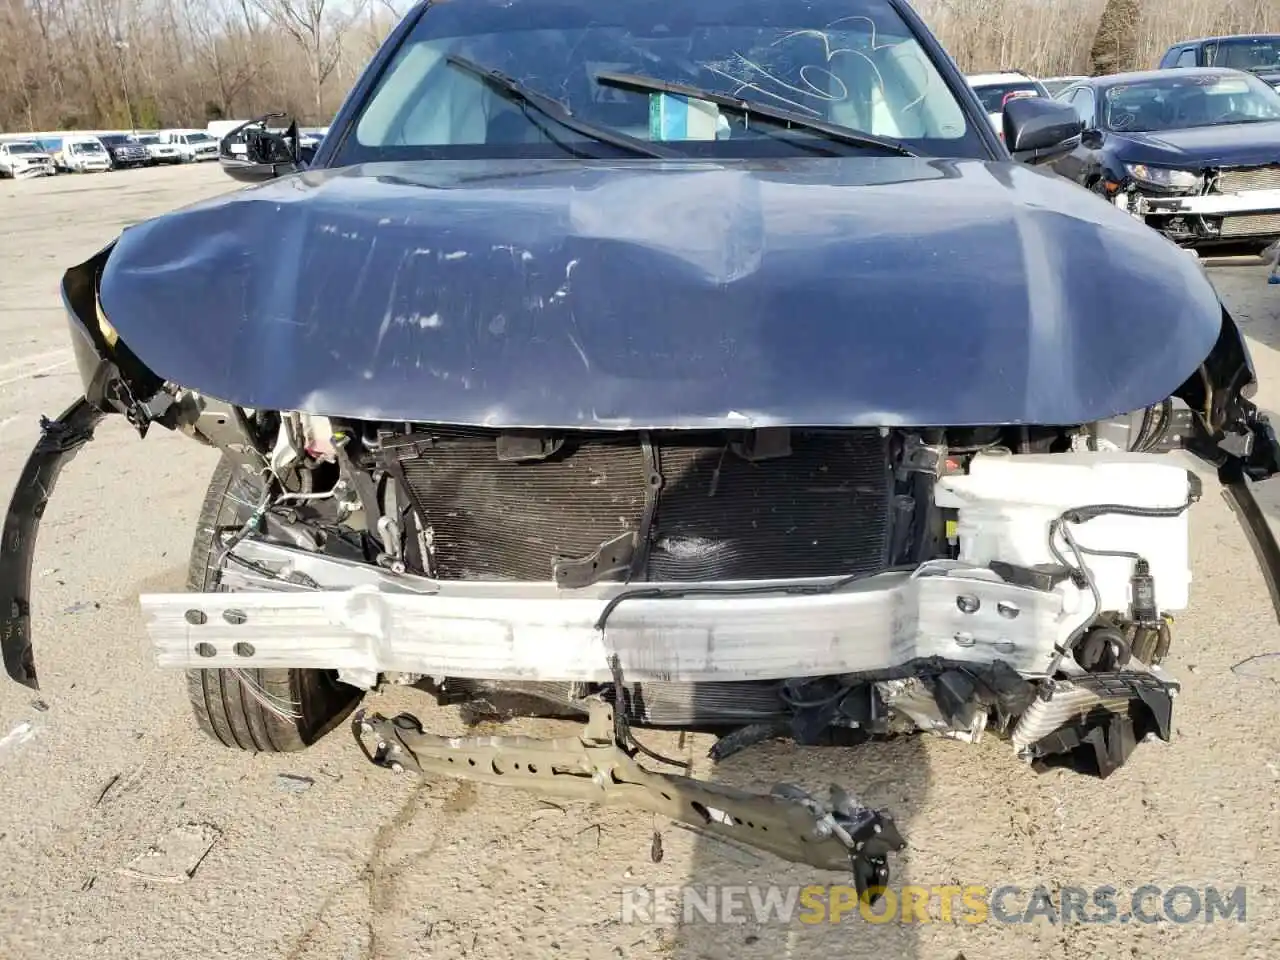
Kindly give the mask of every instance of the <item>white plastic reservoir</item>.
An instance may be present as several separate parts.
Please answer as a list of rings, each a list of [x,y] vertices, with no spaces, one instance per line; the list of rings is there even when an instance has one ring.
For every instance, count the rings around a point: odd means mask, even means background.
[[[1050,523],[1068,509],[1098,504],[1116,504],[1140,507],[1177,507],[1186,503],[1190,487],[1188,471],[1156,454],[1133,454],[1121,452],[1083,452],[1015,455],[1003,450],[976,454],[967,475],[942,476],[937,483],[935,499],[939,506],[958,509],[959,559],[982,567],[997,559],[1024,566],[1055,562],[1048,541]],[[1134,517],[1110,514],[1070,527],[1080,547],[1136,552],[1148,561],[1155,584],[1157,606],[1162,611],[1182,610],[1187,606],[1190,581],[1188,513],[1171,518]],[[1095,577],[1104,610],[1125,612],[1130,606],[1130,582],[1135,562],[1129,558],[1085,555],[1084,559]],[[1059,537],[1058,546],[1070,563],[1075,560]]]

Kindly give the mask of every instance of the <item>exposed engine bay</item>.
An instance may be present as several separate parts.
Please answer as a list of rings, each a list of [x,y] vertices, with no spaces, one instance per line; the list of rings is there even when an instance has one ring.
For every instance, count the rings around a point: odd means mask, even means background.
[[[1169,702],[1178,686],[1158,668],[1171,642],[1171,616],[1188,604],[1187,510],[1201,493],[1197,476],[1166,456],[1190,418],[1173,400],[1134,417],[1068,430],[1022,428],[559,434],[338,421],[304,415],[248,414],[180,392],[175,406],[199,411],[186,429],[238,456],[243,473],[235,495],[256,506],[242,528],[223,531],[222,593],[143,596],[142,604],[161,664],[187,668],[256,665],[332,669],[348,684],[367,689],[383,681],[424,684],[443,700],[493,715],[585,715],[585,697],[603,695],[634,725],[721,729],[720,757],[753,741],[784,735],[806,744],[923,730],[974,741],[992,724],[1029,759],[1079,750],[1095,773],[1109,774],[1147,732],[1168,736]]]

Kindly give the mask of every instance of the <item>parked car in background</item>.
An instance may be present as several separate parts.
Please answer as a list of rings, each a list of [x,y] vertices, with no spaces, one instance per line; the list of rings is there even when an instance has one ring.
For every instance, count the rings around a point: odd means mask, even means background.
[[[1067,87],[1082,80],[1089,79],[1084,75],[1070,75],[1057,77],[1041,78],[1039,82],[1044,88],[1049,96],[1055,96]]]
[[[1057,172],[1094,190],[1182,245],[1199,246],[1224,241],[1267,244],[1280,234],[1280,93],[1250,73],[1218,68],[1184,68],[1091,78],[1065,90],[1058,98],[1074,107],[1084,126],[1080,146],[1051,164]]]
[[[183,158],[181,153],[176,144],[163,142],[157,134],[137,135],[136,141],[147,149],[149,157],[149,165],[181,163]]]
[[[185,130],[163,131],[159,136],[162,142],[176,147],[183,163],[216,160],[218,155],[218,141],[205,131]]]
[[[1250,34],[1214,37],[1183,41],[1171,46],[1161,59],[1157,68],[1217,67],[1248,71],[1274,87],[1280,87],[1280,34]]]
[[[107,149],[97,136],[81,135],[63,137],[60,150],[53,156],[56,169],[77,173],[102,172],[112,170],[112,159]]]
[[[7,141],[0,143],[0,177],[23,179],[51,175],[55,173],[51,155],[35,141]]]
[[[1049,93],[1040,81],[1018,70],[1009,70],[1003,72],[968,75],[966,79],[980,99],[992,125],[999,136],[1003,138],[1002,120],[1004,107],[1011,100],[1028,97],[1050,97]]]
[[[150,155],[146,147],[138,142],[133,136],[125,134],[102,134],[98,138],[106,148],[111,158],[113,169],[124,169],[145,166],[150,162]]]

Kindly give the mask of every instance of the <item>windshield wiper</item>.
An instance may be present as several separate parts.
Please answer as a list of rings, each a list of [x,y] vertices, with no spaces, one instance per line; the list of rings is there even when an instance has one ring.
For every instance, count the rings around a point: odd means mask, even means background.
[[[881,149],[902,156],[913,157],[918,155],[900,142],[807,116],[787,109],[735,97],[698,87],[632,74],[601,71],[593,75],[597,83],[637,91],[660,92],[703,101],[713,104],[728,112],[735,113],[746,119],[754,118],[767,124],[787,128],[796,128],[815,133],[834,141],[851,145]]]
[[[663,159],[677,159],[683,157],[679,153],[604,127],[600,127],[574,117],[563,104],[551,97],[532,90],[513,78],[499,71],[485,67],[465,58],[447,54],[446,61],[478,78],[503,98],[515,104],[530,108],[563,126],[585,137],[626,150],[637,155]]]

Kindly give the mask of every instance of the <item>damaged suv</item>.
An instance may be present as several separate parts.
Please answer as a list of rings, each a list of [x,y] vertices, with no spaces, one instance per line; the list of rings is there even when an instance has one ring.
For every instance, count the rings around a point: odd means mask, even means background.
[[[432,737],[414,717],[355,713],[351,727],[375,763],[642,807],[822,868],[852,868],[863,889],[885,881],[887,853],[903,844],[889,813],[865,808],[840,788],[820,798],[788,784],[758,795],[664,771],[635,731],[658,727],[719,731],[716,758],[773,737],[811,745],[924,730],[967,740],[999,734],[1029,761],[1067,757],[1105,776],[1149,733],[1168,738],[1176,681],[1159,667],[1190,586],[1187,513],[1200,487],[1175,451],[1188,450],[1213,464],[1275,586],[1280,555],[1248,487],[1278,471],[1274,432],[1250,401],[1255,379],[1244,341],[1198,264],[1143,224],[1041,167],[1079,144],[1080,124],[1070,106],[1037,97],[1006,104],[1002,143],[953,62],[902,0],[709,0],[685,7],[655,0],[456,0],[418,5],[384,43],[315,152],[264,129],[227,171],[263,183],[138,224],[64,278],[63,293],[85,395],[45,426],[6,516],[0,571],[3,656],[11,678],[35,687],[30,585],[36,528],[59,470],[107,415],[124,415],[140,434],[169,428],[222,450],[197,526],[189,592],[140,598],[158,663],[186,671],[197,723],[226,746],[269,751],[301,749],[348,716],[366,689],[404,683],[488,714],[582,717],[578,738]]]

